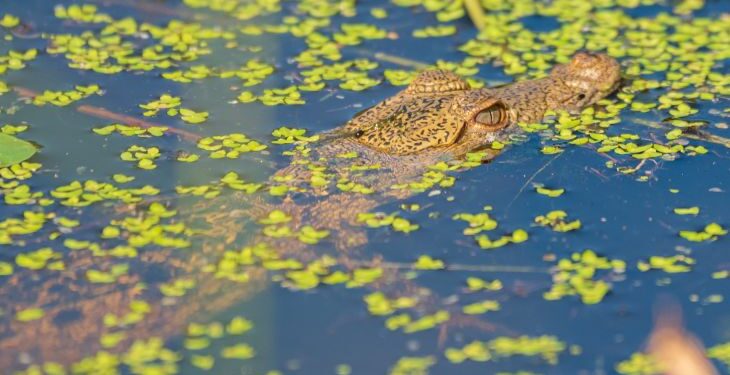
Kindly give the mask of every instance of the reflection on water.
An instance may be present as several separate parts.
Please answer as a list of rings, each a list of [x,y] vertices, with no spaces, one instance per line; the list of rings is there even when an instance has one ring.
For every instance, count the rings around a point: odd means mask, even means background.
[[[3,124],[30,124],[19,136],[43,146],[31,162],[42,164],[36,172],[1,173],[0,239],[0,307],[0,366],[4,373],[113,373],[245,373],[341,374],[494,373],[608,374],[629,365],[651,331],[651,305],[659,292],[674,294],[684,308],[686,325],[717,354],[730,336],[725,298],[728,264],[723,227],[730,225],[727,203],[726,90],[715,75],[728,75],[720,39],[730,33],[718,20],[727,4],[710,1],[697,13],[708,19],[693,26],[708,36],[701,49],[664,12],[684,13],[683,8],[646,1],[644,7],[564,4],[574,15],[517,1],[485,5],[496,27],[487,26],[481,37],[453,6],[400,7],[385,1],[377,7],[338,2],[190,2],[93,2],[98,8],[74,8],[71,2],[9,1],[0,5],[0,12],[20,17],[3,19],[1,55],[36,48],[39,55],[26,61],[0,60],[6,71],[0,78],[13,90],[0,96]],[[611,112],[628,97],[619,95],[596,109],[595,123],[584,129],[560,117],[561,131],[545,131],[536,126],[512,137],[504,150],[490,149],[473,159],[378,160],[307,141],[309,136],[338,126],[363,109],[397,92],[422,61],[494,84],[541,75],[556,59],[529,58],[537,43],[565,49],[565,56],[584,46],[618,55],[609,41],[618,40],[662,61],[661,52],[684,64],[676,49],[687,48],[706,62],[689,61],[685,76],[709,66],[698,87],[674,84],[671,75],[629,53],[620,56],[637,98],[647,106],[669,91],[713,92],[714,99],[685,98],[699,113],[670,115],[710,123],[702,128],[689,127],[678,142],[668,135],[667,111],[689,111],[674,103],[670,110],[631,104],[613,121]],[[104,91],[65,106],[34,106],[26,97],[97,83]],[[581,221],[578,230],[563,232],[535,224],[535,217],[560,210]],[[116,122],[170,129],[129,136],[99,129]],[[180,99],[180,105],[160,108],[147,118],[139,105],[160,100],[163,93]],[[157,168],[145,170],[132,146],[157,147],[161,155],[149,158]],[[436,19],[457,28],[454,36],[439,28],[420,32],[447,35],[414,39],[412,30],[437,25]],[[630,150],[627,144],[682,146],[682,152]],[[580,291],[608,288],[597,304],[581,304]],[[698,244],[677,236],[684,229],[712,237]],[[211,114],[202,124],[195,125],[182,109]],[[553,267],[570,263],[569,279],[561,282]],[[281,126],[306,129],[307,133],[273,134]],[[543,296],[545,291],[566,287],[557,302]],[[633,18],[618,26],[608,21],[624,11]],[[643,92],[637,86],[667,79],[669,83]],[[695,215],[676,215],[674,208],[700,207]],[[604,128],[610,137],[630,134],[611,145],[601,136]],[[324,168],[317,158],[342,154]],[[266,150],[252,150],[250,140],[268,145]],[[600,266],[605,257],[625,265]],[[587,260],[584,249],[594,249],[598,255]],[[590,40],[573,40],[583,29]],[[200,140],[230,134],[225,140]],[[132,148],[130,161],[120,154]],[[573,140],[585,136],[587,146]]]

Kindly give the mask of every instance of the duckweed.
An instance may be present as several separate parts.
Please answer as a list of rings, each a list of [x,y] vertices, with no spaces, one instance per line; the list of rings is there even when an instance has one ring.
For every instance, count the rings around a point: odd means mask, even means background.
[[[389,215],[382,212],[376,212],[374,213],[358,213],[356,219],[358,222],[362,223],[371,228],[377,228],[386,226],[390,226],[394,230],[400,232],[409,233],[416,230],[420,227],[418,224],[413,224],[408,220],[399,216],[395,213]]]
[[[350,279],[346,285],[348,288],[359,287],[368,284],[372,283],[379,279],[383,276],[383,269],[379,268],[358,268],[353,271]]]
[[[447,359],[453,363],[460,363],[467,360],[482,362],[519,355],[533,357],[539,357],[551,364],[557,364],[559,355],[566,350],[566,344],[559,340],[553,336],[542,336],[536,337],[522,336],[514,338],[502,336],[488,342],[474,341],[461,348],[447,348],[444,354]]]
[[[5,28],[12,28],[17,26],[20,24],[20,20],[18,17],[11,14],[4,14],[2,18],[0,20],[0,26],[4,27]]]
[[[435,259],[427,255],[421,255],[414,264],[414,268],[420,270],[437,270],[444,269],[445,265],[443,261],[438,259]]]
[[[703,231],[699,232],[684,230],[679,232],[679,236],[685,239],[693,242],[712,241],[716,240],[718,237],[726,235],[727,231],[720,225],[716,223],[711,223],[706,225]]]
[[[452,35],[456,33],[456,27],[452,25],[440,25],[438,26],[432,26],[413,30],[412,35],[417,38],[438,37],[443,37]]]
[[[195,281],[191,279],[177,279],[170,283],[164,283],[159,285],[159,289],[162,294],[168,297],[180,297],[184,296],[187,292],[195,287]]]
[[[127,338],[126,332],[116,332],[114,333],[109,333],[105,334],[100,337],[99,341],[102,347],[106,349],[110,349],[118,346],[121,342]]]
[[[492,239],[487,235],[482,235],[475,237],[476,242],[480,248],[489,250],[494,249],[505,246],[510,243],[516,243],[514,244],[525,242],[529,237],[528,233],[524,230],[520,229],[516,229],[511,235],[504,235],[497,239]]]
[[[673,212],[678,215],[698,215],[700,211],[699,207],[695,206],[692,207],[682,208],[675,208],[674,207]]]
[[[387,319],[385,323],[387,328],[390,330],[395,330],[402,329],[404,333],[410,334],[435,328],[435,327],[448,321],[451,316],[449,312],[441,310],[433,314],[429,315],[425,315],[417,319],[413,318],[407,314],[401,314],[393,316]]]
[[[290,86],[290,87],[279,89],[265,89],[261,95],[256,95],[249,91],[243,91],[237,98],[239,103],[249,103],[255,101],[259,101],[263,104],[268,106],[285,105],[298,105],[305,104],[305,102],[302,98],[301,94],[298,90],[297,86]]]
[[[179,112],[181,120],[188,123],[193,124],[197,124],[205,122],[209,118],[209,113],[204,111],[197,112],[193,110],[185,108],[180,108]]]
[[[13,70],[17,71],[25,68],[27,63],[33,61],[38,55],[38,50],[34,49],[29,49],[23,52],[11,50],[5,55],[0,57],[0,75],[8,71],[6,70]],[[0,21],[0,25],[1,27],[3,22],[7,24],[15,22],[17,27],[19,20],[18,19],[6,14]]]
[[[209,152],[209,157],[213,159],[219,159],[223,158],[234,159],[238,158],[240,154],[265,150],[267,146],[249,138],[245,135],[241,133],[234,133],[232,134],[208,137],[203,138],[198,141],[197,146],[200,149]]]
[[[405,309],[413,307],[417,304],[418,300],[411,297],[400,297],[393,299],[389,299],[381,292],[374,292],[364,297],[369,312],[374,315],[389,315],[400,309]]]
[[[221,357],[229,359],[239,359],[243,360],[253,358],[255,355],[255,351],[250,345],[246,344],[239,344],[224,348],[221,352]]]
[[[492,219],[488,213],[468,214],[470,213],[458,213],[451,218],[454,220],[461,220],[466,221],[470,226],[462,231],[466,235],[475,235],[480,233],[483,231],[490,231],[496,229],[498,225],[496,221]]]
[[[96,6],[91,4],[77,5],[74,4],[66,7],[59,5],[54,8],[54,13],[57,18],[62,19],[69,19],[77,22],[92,23],[105,23],[112,22],[112,18],[109,14],[99,13]]]
[[[286,127],[280,127],[272,132],[272,136],[278,138],[271,143],[278,144],[289,144],[297,142],[313,142],[319,139],[319,135],[310,136],[306,136],[307,129],[294,129]]]
[[[135,180],[136,179],[134,176],[130,176],[122,174],[115,174],[111,177],[115,182],[121,184],[130,182]]]
[[[637,268],[642,271],[647,271],[653,269],[660,269],[668,273],[675,273],[690,272],[692,264],[695,264],[695,260],[689,257],[682,255],[677,255],[670,257],[652,256],[646,262],[642,261],[637,264]]]
[[[12,264],[5,262],[0,262],[0,276],[7,276],[13,274],[14,269]]]
[[[651,356],[641,353],[634,353],[630,358],[618,363],[615,368],[618,373],[624,375],[655,375],[663,372],[660,366]]]
[[[444,188],[452,187],[455,183],[455,179],[453,176],[449,176],[440,171],[435,170],[431,170],[424,173],[420,181],[413,182],[405,184],[396,184],[391,186],[391,189],[401,190],[404,189],[408,189],[413,192],[416,193],[422,192],[437,186]]]
[[[104,315],[103,320],[104,325],[109,328],[130,326],[138,323],[142,321],[146,315],[150,313],[151,309],[150,305],[145,300],[132,300],[128,305],[129,312],[124,315],[116,315],[111,313]]]
[[[53,91],[47,90],[33,98],[33,104],[40,106],[48,104],[59,106],[66,106],[87,97],[96,94],[101,94],[101,88],[97,85],[90,85],[88,86],[76,86],[75,90],[67,91]]]
[[[36,320],[43,318],[45,314],[44,310],[37,308],[29,308],[17,312],[15,318],[17,320],[21,322],[28,322]]]
[[[501,290],[503,286],[501,281],[499,280],[486,281],[482,279],[474,277],[469,277],[466,281],[468,289],[473,292],[484,290],[493,291],[497,291]]]
[[[42,165],[38,163],[33,163],[25,161],[8,166],[8,167],[0,168],[0,178],[10,180],[24,180],[28,179],[32,177],[34,172],[38,171],[42,166]]]
[[[303,243],[312,245],[317,244],[321,240],[329,236],[330,231],[324,230],[317,230],[311,226],[305,226],[300,229],[297,238]]]
[[[125,161],[137,162],[137,167],[148,170],[156,168],[158,166],[153,162],[160,157],[160,149],[156,147],[148,147],[133,145],[121,154],[120,158]]]
[[[37,270],[46,268],[54,270],[61,270],[65,267],[61,259],[62,255],[50,248],[46,247],[34,251],[18,254],[15,259],[16,264],[21,267],[33,270]]]
[[[164,135],[168,128],[163,126],[154,126],[145,128],[120,124],[111,124],[106,126],[92,129],[95,134],[106,136],[114,133],[118,133],[124,136],[130,137],[133,136],[144,138],[153,137],[159,137]]]
[[[0,133],[6,134],[11,136],[19,134],[28,130],[30,126],[26,125],[16,125],[6,124],[2,126],[0,126]]]
[[[104,271],[92,269],[86,271],[86,277],[89,282],[93,283],[97,283],[108,284],[116,282],[119,278],[127,273],[129,269],[129,264],[116,264],[111,267],[108,271]]]
[[[400,358],[394,366],[390,370],[389,375],[427,375],[430,367],[436,364],[436,359],[432,356],[427,356],[423,357],[406,357]]]
[[[386,69],[384,72],[384,76],[387,81],[391,84],[395,86],[404,86],[409,84],[415,77],[418,73],[408,71],[392,69]]]
[[[190,360],[192,365],[196,367],[204,370],[208,370],[212,369],[215,364],[215,357],[208,355],[192,355]]]
[[[585,250],[581,253],[573,253],[570,258],[561,258],[553,271],[553,285],[550,290],[544,293],[543,297],[547,300],[559,300],[566,296],[578,295],[584,304],[595,304],[601,302],[611,289],[611,285],[603,280],[595,280],[596,272],[600,270],[605,270],[615,274],[624,274],[627,265],[621,260],[613,260],[597,255],[593,250]]]
[[[663,6],[654,17],[638,17],[626,9],[658,3],[654,1],[609,0],[593,3],[562,0],[548,3],[481,1],[486,13],[475,38],[465,37],[460,49],[467,57],[454,61],[438,61],[432,66],[470,77],[491,68],[518,80],[545,76],[552,65],[566,61],[579,49],[602,51],[620,59],[628,81],[617,95],[577,114],[556,111],[539,124],[519,124],[522,130],[540,138],[541,152],[550,155],[591,150],[608,159],[605,168],[646,181],[664,178],[644,167],[707,154],[713,140],[705,106],[730,94],[728,77],[718,69],[727,53],[725,20],[688,15],[702,7],[702,1],[685,1]],[[292,16],[280,1],[228,1],[184,0],[183,5],[196,10],[194,23],[171,18],[164,24],[150,24],[132,17],[116,18],[93,5],[56,5],[54,13],[71,31],[40,34],[48,57],[64,59],[70,68],[99,74],[130,72],[188,85],[192,93],[202,81],[225,79],[241,107],[247,111],[266,106],[296,105],[345,97],[344,91],[372,90],[385,81],[396,86],[407,85],[426,64],[393,62],[370,49],[369,40],[450,36],[458,30],[453,24],[419,25],[418,29],[352,23],[360,10],[353,1],[303,1],[291,6]],[[209,255],[205,246],[191,246],[195,231],[176,219],[177,211],[166,204],[140,203],[147,199],[168,200],[156,186],[129,187],[136,177],[108,171],[110,182],[82,179],[43,191],[34,176],[54,172],[54,165],[23,162],[0,168],[0,190],[15,216],[0,220],[0,244],[23,248],[12,263],[0,262],[0,276],[64,270],[65,262],[91,254],[91,263],[80,270],[81,283],[113,284],[132,277],[138,258],[156,258],[158,247],[173,250],[193,247],[196,262]],[[215,341],[225,335],[245,334],[254,324],[239,316],[226,323],[190,323],[183,345],[174,351],[164,346],[168,338],[148,337],[133,340],[123,329],[141,322],[154,310],[171,308],[133,299],[127,314],[104,316],[105,325],[117,331],[103,333],[97,340],[104,349],[66,367],[52,362],[31,366],[23,373],[175,373],[183,362],[207,371],[216,368],[220,358],[247,360],[257,354],[249,344],[226,342],[222,351]],[[423,254],[393,277],[376,263],[366,266],[346,265],[325,256],[312,260],[304,250],[291,259],[272,246],[259,243],[220,252],[201,269],[213,278],[248,284],[261,268],[271,272],[271,278],[290,290],[307,290],[327,285],[351,288],[390,286],[393,280],[414,278],[414,270],[449,269],[442,261]],[[624,261],[602,257],[589,250],[559,260],[553,271],[554,284],[544,297],[549,300],[578,295],[585,304],[599,303],[625,271]],[[421,301],[421,294],[405,295],[377,290],[364,296],[368,311],[385,319],[386,328],[411,333],[439,327],[450,319],[450,313]],[[450,362],[489,361],[514,355],[538,356],[554,364],[566,345],[552,336],[503,338],[447,349],[444,355]],[[361,182],[360,173],[379,171],[381,165],[362,163],[357,152],[341,152],[336,158],[351,164],[342,176],[328,168],[330,161],[316,160],[306,167],[311,174],[306,186],[330,194],[375,194],[378,185]],[[310,190],[297,187],[293,177],[278,176],[272,183],[254,183],[244,174],[229,172],[207,184],[174,186],[174,192],[194,200],[215,198],[227,190],[291,197]],[[90,129],[96,135],[146,138],[157,143],[131,146],[122,152],[122,159],[151,170],[168,155],[159,146],[173,126],[139,127],[115,123]],[[480,165],[486,154],[473,153],[461,160],[437,163],[411,181],[390,186],[396,195],[451,188],[458,182],[452,173]],[[315,245],[332,234],[308,222],[299,223],[298,213],[270,210],[257,219],[265,236]],[[473,237],[480,247],[489,249],[528,240],[527,230],[494,237],[498,224],[486,210],[476,213],[458,213],[452,218],[467,223],[462,233]],[[208,110],[170,93],[140,105],[146,116],[166,115],[184,123],[218,125]],[[222,135],[206,131],[197,146],[212,159],[237,159],[242,153],[263,151],[269,146],[239,133]],[[438,0],[392,0],[396,6],[423,8],[441,23],[464,17],[463,2]],[[174,275],[147,291],[163,294],[165,303],[184,298],[207,280],[172,271]],[[46,91],[31,98],[34,105],[68,106],[103,91],[99,85],[90,84],[67,91]],[[295,144],[283,155],[309,156],[307,145],[319,139],[302,128],[281,127],[272,131],[273,144]],[[686,255],[644,257],[636,264],[640,271],[688,272],[696,261]],[[420,227],[397,213],[367,212],[356,219],[369,228],[386,227],[409,234]],[[36,63],[37,49],[10,51],[0,57],[0,74],[11,74]],[[424,374],[437,363],[434,356],[400,358],[391,368],[391,374]],[[562,210],[536,217],[535,222],[561,233],[581,228],[580,220],[570,221]],[[107,202],[119,208],[121,218],[97,225],[86,210],[51,213],[48,209],[82,208],[100,203],[95,209],[108,209]],[[283,34],[299,43],[281,64],[265,61],[274,45],[268,38]],[[689,241],[716,241],[727,233],[723,226],[712,222],[699,231],[683,230],[678,235]],[[618,373],[656,373],[650,361],[638,354],[616,366]],[[502,290],[501,281],[467,277],[468,297]],[[255,57],[217,67],[200,59],[223,49]],[[26,23],[7,13],[0,21],[14,47]],[[531,30],[522,18],[532,16],[553,17],[560,26],[548,32]],[[495,299],[460,305],[463,314],[480,314],[500,308]],[[536,193],[553,198],[564,196],[565,188],[533,184]],[[31,322],[44,316],[40,308],[17,311],[16,319]],[[400,19],[399,9],[372,8],[371,17]],[[1,126],[1,133],[14,136],[29,129],[26,124]],[[710,348],[708,355],[728,363],[725,344]],[[183,150],[169,159],[194,163],[200,156]],[[673,208],[676,215],[700,215],[698,206]],[[491,151],[522,142],[518,138],[491,143]],[[722,302],[718,294],[692,300],[704,303]],[[35,241],[62,241],[66,249],[55,251],[56,243],[35,245]],[[727,270],[712,273],[714,279],[727,278]],[[0,94],[11,91],[7,83],[0,81]],[[646,133],[634,130],[643,125],[657,128]],[[428,219],[439,220],[438,211],[428,211]],[[640,124],[636,112],[653,119]],[[166,256],[165,270],[178,260]],[[473,87],[484,83],[470,78]],[[185,174],[186,165],[174,163]],[[424,296],[431,292],[417,285]],[[600,167],[591,172],[602,177]],[[42,124],[33,124],[32,135]],[[23,82],[10,76],[7,82]]]
[[[536,192],[539,194],[544,195],[548,197],[555,198],[561,196],[565,191],[565,189],[561,188],[555,189],[551,189],[547,188],[540,184],[534,184]]]
[[[52,218],[54,215],[41,212],[27,211],[22,212],[22,219],[16,218],[10,218],[0,221],[0,245],[8,245],[13,243],[14,241],[13,237],[27,235],[35,233],[42,229],[48,220]]]
[[[492,311],[498,311],[501,307],[499,301],[489,300],[479,302],[470,304],[463,307],[462,310],[464,314],[471,315],[477,315],[486,313]]]
[[[711,347],[707,350],[707,357],[715,359],[725,364],[725,366],[730,367],[730,342],[721,344]]]
[[[363,194],[372,194],[376,191],[374,189],[367,187],[364,185],[344,178],[337,181],[336,187],[340,190],[344,192],[349,192]]]
[[[235,172],[228,172],[220,179],[220,183],[224,186],[233,190],[240,191],[249,194],[251,194],[261,189],[264,185],[252,182],[247,182],[243,179]],[[203,187],[192,188],[192,193],[197,193],[197,190],[201,188],[200,193],[211,197],[217,196],[219,192],[215,187],[207,186],[201,186]],[[208,191],[212,189],[212,191]]]
[[[540,215],[536,217],[534,221],[539,225],[549,227],[553,230],[559,232],[566,232],[575,230],[580,229],[581,225],[581,221],[577,219],[573,221],[567,221],[567,212],[560,210],[556,210],[548,213],[544,215]]]
[[[179,97],[172,96],[168,94],[163,94],[158,99],[144,104],[140,104],[139,107],[146,110],[143,114],[146,116],[153,116],[157,115],[159,111],[163,110],[167,110],[166,113],[171,116],[175,116],[178,112],[177,113],[177,109],[181,104],[181,98]]]
[[[74,181],[69,184],[60,186],[50,192],[51,196],[55,198],[61,199],[60,204],[73,207],[84,207],[99,202],[107,200],[118,200],[127,203],[136,203],[141,202],[144,196],[153,196],[159,194],[159,190],[149,185],[138,188],[121,189],[110,183],[105,183],[92,180],[87,180],[82,183],[79,181]]]

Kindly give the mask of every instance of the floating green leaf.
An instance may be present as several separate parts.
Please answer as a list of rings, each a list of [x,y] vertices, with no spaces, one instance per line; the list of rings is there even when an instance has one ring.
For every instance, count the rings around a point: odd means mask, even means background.
[[[37,152],[37,148],[32,144],[26,141],[4,133],[0,133],[0,167],[5,167],[11,165],[20,163],[27,160]]]

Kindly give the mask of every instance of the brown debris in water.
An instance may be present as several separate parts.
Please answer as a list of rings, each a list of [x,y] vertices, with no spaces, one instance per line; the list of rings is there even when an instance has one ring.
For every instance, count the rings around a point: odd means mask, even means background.
[[[661,302],[657,311],[654,329],[649,339],[648,349],[651,355],[664,371],[663,375],[717,375],[718,373],[707,357],[702,343],[693,335],[684,329],[681,308],[674,302]]]

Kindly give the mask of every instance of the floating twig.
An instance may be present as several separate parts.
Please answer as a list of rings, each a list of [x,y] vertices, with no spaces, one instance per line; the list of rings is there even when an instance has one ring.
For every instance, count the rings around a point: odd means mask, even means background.
[[[81,105],[77,107],[77,111],[94,117],[116,121],[124,124],[143,128],[160,127],[167,127],[167,132],[176,134],[190,141],[196,142],[202,137],[199,135],[185,130],[171,127],[167,125],[160,125],[130,116],[112,112],[104,108],[87,105]]]
[[[549,269],[536,267],[507,265],[482,265],[460,264],[447,264],[442,271],[467,272],[478,272],[501,273],[536,273],[545,274],[549,273]],[[414,265],[409,263],[389,262],[384,262],[376,264],[380,267],[389,269],[415,271]],[[352,260],[352,264],[359,267],[362,266],[372,266],[372,261],[364,261]]]
[[[704,141],[724,146],[730,149],[730,139],[720,136],[711,133],[703,130],[697,129],[691,133],[687,133],[683,132],[682,137],[695,140]],[[660,123],[655,122],[647,120],[639,119],[634,119],[632,122],[640,125],[656,129],[669,130],[674,129]]]
[[[425,69],[431,67],[432,65],[426,63],[411,59],[392,55],[382,52],[377,52],[372,55],[375,59],[415,69]]]
[[[548,161],[540,168],[534,173],[530,176],[507,206],[506,205],[505,212],[505,217],[509,209],[512,205],[520,196],[531,182],[554,161],[562,155],[564,154],[561,152],[556,155]]]
[[[469,17],[472,21],[475,26],[479,30],[483,30],[485,23],[485,13],[479,0],[464,0],[464,6]]]
[[[203,13],[197,13],[184,9],[177,9],[166,6],[163,4],[158,2],[142,1],[116,0],[91,0],[91,2],[101,3],[106,6],[112,5],[129,7],[146,13],[173,16],[190,20],[199,20],[207,18],[207,14]]]
[[[185,139],[192,142],[196,142],[203,137],[195,133],[165,125],[158,124],[127,115],[116,113],[101,107],[86,105],[76,106],[76,110],[81,113],[95,117],[122,123],[126,125],[144,128],[159,127],[163,127],[168,128],[166,132],[176,134]],[[39,94],[31,89],[16,86],[12,88],[19,96],[27,98],[33,98]]]

